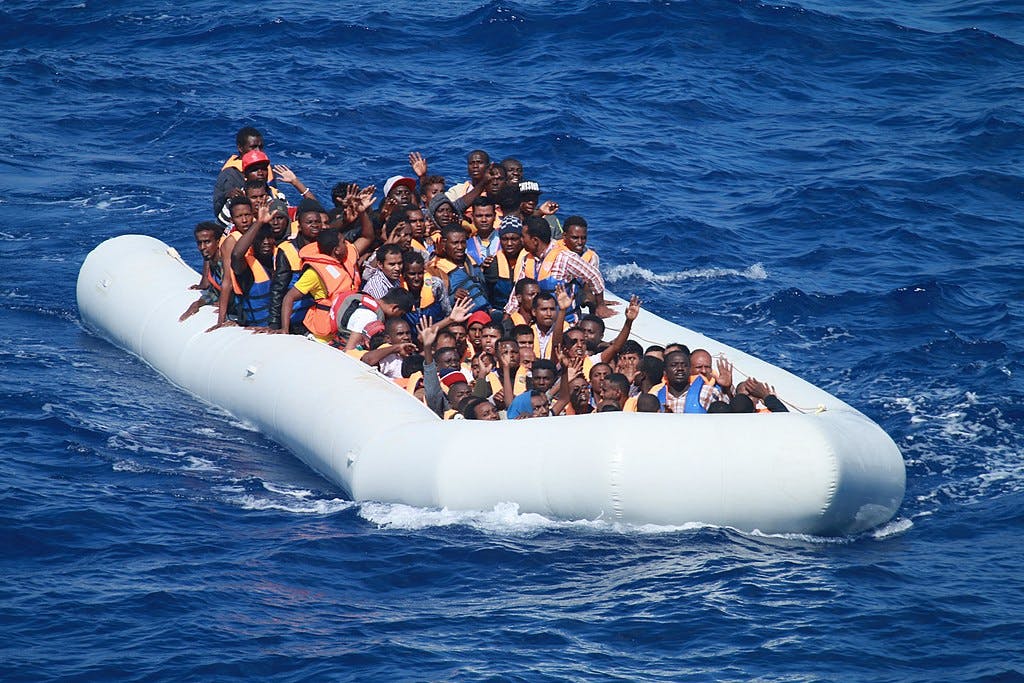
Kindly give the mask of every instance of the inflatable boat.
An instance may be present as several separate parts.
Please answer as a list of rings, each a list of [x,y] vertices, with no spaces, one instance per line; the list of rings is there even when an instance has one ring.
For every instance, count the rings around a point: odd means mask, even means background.
[[[149,236],[125,235],[105,241],[87,256],[80,272],[76,290],[81,317],[89,328],[144,360],[172,383],[256,426],[354,499],[451,509],[487,510],[504,501],[557,520],[599,519],[638,525],[710,524],[766,533],[800,533],[829,536],[853,534],[887,522],[897,512],[905,491],[905,466],[897,446],[881,428],[853,407],[785,371],[644,311],[633,325],[633,336],[644,344],[677,341],[727,355],[739,370],[775,386],[779,395],[796,408],[790,413],[697,415],[610,413],[513,421],[444,421],[376,370],[334,349],[299,336],[256,334],[239,327],[205,332],[216,320],[211,306],[181,323],[178,317],[196,297],[199,275],[165,244]],[[622,315],[608,320],[608,335],[615,335]]]

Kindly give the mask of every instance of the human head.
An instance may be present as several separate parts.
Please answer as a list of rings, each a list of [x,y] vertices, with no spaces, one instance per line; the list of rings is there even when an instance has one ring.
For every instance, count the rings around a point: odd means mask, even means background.
[[[321,231],[317,237],[318,250],[322,254],[336,257],[340,249],[344,249],[344,240],[339,229],[335,228],[330,228]]]
[[[583,357],[587,355],[588,351],[586,343],[586,337],[582,330],[577,327],[573,327],[563,333],[562,342],[563,348],[570,357]]]
[[[252,248],[256,257],[264,259],[272,257],[276,247],[277,241],[269,224],[262,224],[259,228],[256,238],[253,243]]]
[[[408,322],[402,317],[388,318],[385,324],[385,339],[389,344],[396,345],[404,344],[412,342],[412,329]]]
[[[604,389],[604,385],[608,377],[613,373],[610,365],[604,362],[593,364],[589,377],[593,395],[599,398],[602,394]]]
[[[620,350],[616,357],[616,372],[623,374],[632,382],[638,370],[643,351],[641,346],[635,340],[627,339]]]
[[[520,181],[519,186],[520,198],[519,213],[525,217],[531,216],[536,209],[539,197],[542,193],[538,184],[534,181]]]
[[[601,394],[601,400],[602,404],[612,403],[621,409],[629,397],[630,380],[624,375],[616,372],[609,375],[604,382]]]
[[[383,187],[384,199],[394,199],[398,205],[404,205],[412,202],[416,188],[416,182],[414,179],[398,175],[388,178]]]
[[[264,204],[269,202],[270,198],[268,186],[265,181],[255,180],[247,180],[244,184],[243,190],[245,195],[253,205],[254,211],[258,213],[258,209]]]
[[[534,390],[530,392],[530,400],[533,417],[543,417],[550,416],[550,402],[546,394],[538,390]]]
[[[591,389],[590,385],[585,378],[580,375],[569,381],[569,399],[575,413],[580,414],[588,413],[592,411],[592,406],[590,405],[591,395]]]
[[[229,212],[234,229],[243,234],[250,228],[254,221],[254,215],[252,203],[247,197],[242,196],[231,199]]]
[[[468,347],[468,331],[465,322],[452,322],[447,326],[447,330],[455,337],[457,348],[461,357],[464,356]]]
[[[485,353],[496,353],[497,345],[503,334],[503,329],[500,323],[491,322],[483,327],[481,334],[481,351]]]
[[[482,181],[486,181],[490,162],[490,157],[484,150],[478,150],[471,151],[467,157],[467,174],[474,186]]]
[[[241,161],[243,177],[246,181],[255,179],[266,182],[269,176],[269,170],[270,164],[269,157],[260,149],[253,149],[241,156]]]
[[[196,225],[194,231],[194,235],[197,247],[204,261],[209,261],[214,259],[218,251],[220,238],[223,234],[223,226],[215,222],[207,221]]]
[[[426,220],[423,212],[421,208],[415,205],[407,205],[403,208],[405,216],[405,221],[409,226],[411,238],[422,242],[426,236]]]
[[[690,355],[683,351],[677,350],[666,353],[665,358],[665,379],[667,384],[676,391],[680,390],[689,386],[690,378]]]
[[[472,387],[465,381],[459,380],[453,382],[449,385],[447,395],[450,406],[457,408],[466,399],[472,397]]]
[[[637,403],[637,412],[657,413],[661,412],[661,403],[655,395],[647,393],[643,393],[638,396]]]
[[[736,413],[752,413],[756,410],[754,404],[751,398],[745,394],[736,394],[729,403],[729,412]]]
[[[454,346],[450,346],[437,349],[434,354],[434,359],[438,370],[454,370],[460,368],[460,355]]]
[[[396,282],[400,280],[402,273],[404,261],[402,249],[398,244],[390,243],[380,246],[376,253],[377,263],[378,267],[391,282]]]
[[[497,351],[499,359],[506,355],[508,356],[508,364],[513,377],[520,366],[520,359],[519,346],[514,338],[503,338],[498,341],[497,346]]]
[[[518,185],[522,181],[523,175],[523,166],[520,161],[511,157],[509,157],[502,160],[501,163],[507,174],[507,183]]]
[[[322,218],[323,208],[316,200],[303,199],[300,203],[296,211],[296,218],[298,225],[299,234],[306,240],[311,242],[316,240],[319,234],[324,227]]]
[[[567,248],[580,255],[584,254],[587,248],[588,227],[585,219],[579,216],[570,216],[565,221],[563,229],[563,241]]]
[[[290,225],[290,219],[286,202],[280,199],[272,199],[269,203],[268,207],[270,212],[270,225],[276,240],[280,242],[287,238]]]
[[[547,392],[554,384],[557,377],[557,369],[553,361],[546,359],[536,359],[533,363],[531,369],[531,379],[532,387],[539,391]]]
[[[591,353],[597,353],[605,331],[605,325],[602,319],[598,316],[592,314],[588,314],[583,316],[577,326],[584,332],[587,345]]]
[[[482,310],[473,313],[466,322],[469,340],[476,352],[481,351],[481,343],[483,327],[491,322],[491,318],[489,314]]]
[[[414,304],[414,300],[411,294],[403,288],[399,287],[392,287],[384,296],[379,299],[381,309],[387,318],[400,316],[411,311]]]
[[[701,375],[707,380],[712,379],[712,359],[710,353],[703,349],[696,349],[690,352],[690,371],[691,375]]]
[[[452,223],[456,220],[456,212],[453,203],[442,193],[435,196],[428,205],[428,216],[434,223],[439,228]]]
[[[420,198],[423,206],[429,206],[434,197],[444,192],[446,182],[444,176],[432,175],[422,179],[420,183]]]
[[[414,251],[408,251],[403,253],[403,262],[402,277],[405,284],[410,291],[419,292],[422,288],[424,282],[425,272],[425,264],[424,259],[421,253]]]
[[[730,404],[721,400],[717,400],[712,402],[708,405],[707,412],[709,414],[724,414],[733,412],[730,407]]]
[[[261,133],[255,127],[247,126],[240,129],[236,135],[236,145],[238,152],[238,156],[240,157],[253,150],[258,150],[262,151],[264,148],[264,139]]]
[[[472,397],[463,401],[461,412],[466,419],[471,420],[483,420],[492,421],[500,419],[499,414],[495,407],[486,399],[478,397]]]
[[[488,238],[494,230],[495,209],[493,200],[487,197],[479,197],[472,203],[472,222],[476,230],[478,235],[484,238]]]
[[[636,383],[645,389],[649,389],[654,385],[662,381],[665,365],[664,361],[654,356],[644,355],[640,360],[638,371],[636,378]]]
[[[523,240],[523,245],[526,250],[535,256],[540,256],[547,248],[551,241],[551,226],[547,221],[539,217],[529,216],[524,221],[522,234]]]
[[[553,324],[558,311],[557,301],[554,295],[544,292],[540,292],[534,298],[532,304],[532,312],[535,321],[541,329],[545,332],[550,329]]]
[[[507,179],[507,173],[502,165],[493,162],[489,167],[488,172],[488,177],[486,190],[488,196],[493,197],[505,187]]]
[[[501,249],[509,263],[514,263],[522,249],[521,220],[516,216],[504,216],[501,221],[499,231],[499,236]]]
[[[530,278],[522,278],[515,283],[514,291],[516,295],[520,310],[525,310],[532,311],[534,298],[540,293],[539,283],[534,279]]]
[[[457,264],[461,264],[465,261],[467,238],[466,230],[460,225],[456,223],[451,223],[442,227],[441,238],[441,242],[446,258]]]
[[[664,360],[664,356],[665,350],[663,346],[657,345],[650,345],[644,352],[645,356],[652,356],[657,358],[660,360]]]

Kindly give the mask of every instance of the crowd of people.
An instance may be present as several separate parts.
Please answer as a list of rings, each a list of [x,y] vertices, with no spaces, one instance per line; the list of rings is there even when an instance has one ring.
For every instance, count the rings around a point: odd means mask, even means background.
[[[643,347],[629,335],[642,303],[633,295],[623,311],[624,323],[613,339],[605,340],[605,318],[617,314],[605,299],[599,256],[588,244],[588,221],[576,214],[560,220],[558,203],[542,199],[541,185],[524,174],[523,163],[511,157],[495,163],[482,149],[467,154],[467,180],[453,185],[429,171],[428,160],[416,151],[407,156],[412,174],[388,177],[378,201],[376,186],[341,181],[331,189],[329,210],[287,165],[271,165],[260,131],[246,126],[236,136],[237,151],[220,170],[213,192],[213,219],[197,224],[193,234],[204,265],[199,298],[180,316],[184,320],[206,305],[217,307],[217,326],[243,325],[257,332],[304,335],[354,356],[400,385],[443,418],[493,420],[618,411],[678,413],[771,412],[787,411],[772,387],[751,377],[734,384],[730,361],[678,343]],[[294,205],[279,187],[294,188]]]

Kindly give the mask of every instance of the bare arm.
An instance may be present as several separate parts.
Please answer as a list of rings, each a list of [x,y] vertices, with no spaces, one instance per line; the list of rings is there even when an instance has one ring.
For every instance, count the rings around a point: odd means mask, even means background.
[[[615,338],[608,347],[601,352],[601,362],[608,363],[617,355],[629,337],[633,322],[639,314],[641,302],[636,295],[632,295],[625,313],[625,323]]]

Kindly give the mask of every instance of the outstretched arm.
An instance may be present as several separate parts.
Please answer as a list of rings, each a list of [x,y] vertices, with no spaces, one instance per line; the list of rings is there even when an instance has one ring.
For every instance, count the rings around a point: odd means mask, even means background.
[[[601,362],[608,363],[617,355],[629,337],[633,322],[639,314],[640,308],[642,302],[636,295],[632,295],[629,303],[625,312],[625,321],[622,328],[608,347],[601,352]]]

